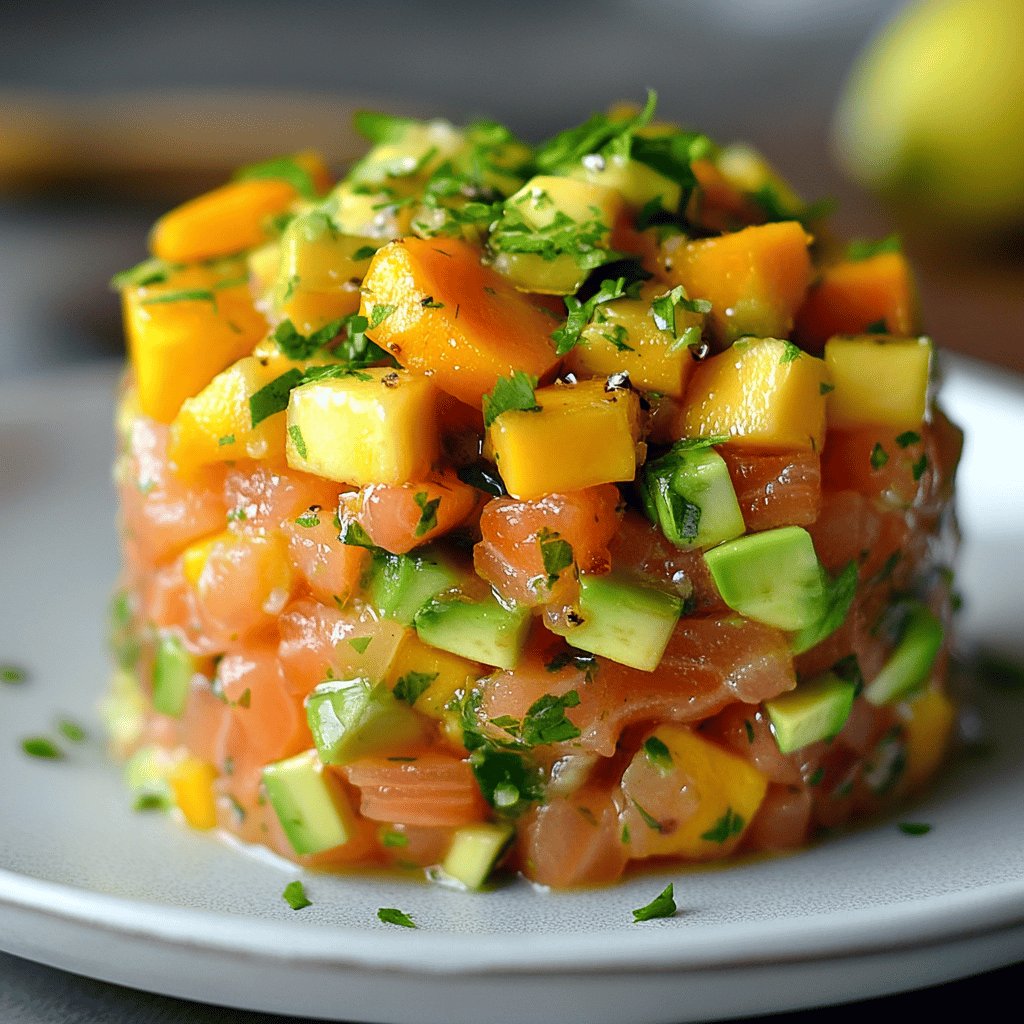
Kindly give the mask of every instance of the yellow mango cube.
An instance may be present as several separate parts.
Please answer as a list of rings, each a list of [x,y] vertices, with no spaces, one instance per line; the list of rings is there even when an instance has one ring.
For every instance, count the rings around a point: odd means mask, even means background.
[[[926,690],[900,706],[900,713],[905,722],[906,766],[902,781],[903,787],[908,790],[914,790],[933,777],[940,763],[947,754],[956,714],[956,707],[949,697],[937,690]]]
[[[292,219],[279,242],[280,260],[275,287],[275,306],[281,316],[290,319],[300,333],[311,334],[330,321],[356,312],[360,304],[359,285],[374,254],[380,243],[368,238],[340,233],[326,213],[315,211]]]
[[[279,413],[269,416],[253,426],[249,399],[290,368],[283,363],[247,355],[219,374],[196,396],[185,400],[171,425],[169,455],[182,473],[189,473],[201,466],[243,458],[263,460],[284,457],[285,417]]]
[[[368,237],[380,242],[402,237],[409,233],[413,215],[413,205],[403,201],[413,191],[410,186],[419,182],[414,179],[407,180],[397,179],[389,187],[377,189],[364,184],[354,184],[348,181],[340,183],[332,192],[327,206],[337,230],[348,236]]]
[[[920,426],[925,416],[933,346],[929,338],[897,338],[881,335],[866,335],[853,337],[833,337],[826,343],[824,356],[834,390],[828,395],[828,421],[830,426],[846,428],[862,426],[884,425],[899,429],[912,429]]]
[[[558,384],[535,390],[538,411],[509,410],[498,417],[487,430],[487,449],[495,461],[509,494],[519,499],[533,499],[549,493],[577,490],[604,483],[629,481],[635,478],[636,465],[643,452],[640,440],[640,408],[638,396],[630,390],[607,390],[602,379],[569,384]]]
[[[175,765],[170,772],[168,783],[174,796],[175,803],[189,825],[194,829],[207,830],[217,826],[215,795],[213,785],[217,777],[216,769],[209,763],[188,755]]]
[[[414,673],[422,677],[430,677],[426,687],[413,703],[416,710],[441,722],[447,732],[457,743],[461,743],[461,727],[457,713],[449,709],[448,705],[460,691],[464,691],[477,679],[485,674],[485,670],[477,663],[424,643],[413,630],[407,630],[383,679],[393,691],[403,678],[407,680],[405,688],[407,693],[410,678],[415,682]]]
[[[351,372],[346,376],[315,380],[292,390],[287,411],[288,433],[286,455],[290,467],[339,482],[361,487],[372,483],[399,484],[425,477],[439,455],[439,435],[436,406],[437,392],[427,378],[388,368],[373,368]]]
[[[829,375],[824,361],[803,352],[790,342],[771,338],[738,341],[725,351],[698,364],[692,374],[675,428],[678,437],[726,436],[737,446],[756,449],[784,448],[820,451],[824,442]]]
[[[285,212],[298,197],[295,187],[287,181],[270,178],[236,180],[190,200],[161,217],[154,226],[150,238],[151,250],[155,256],[172,263],[194,263],[239,253],[263,244],[269,239],[266,224],[273,215]]]
[[[734,851],[767,792],[767,779],[746,760],[681,725],[665,724],[655,729],[624,773],[622,785],[628,804],[624,817],[633,857],[674,856],[696,860],[721,858]]]
[[[250,352],[267,330],[266,318],[254,308],[243,263],[233,263],[215,270],[205,267],[191,267],[178,271],[159,283],[126,287],[122,293],[123,312],[130,357],[135,375],[140,409],[145,415],[167,424],[174,418],[186,398],[194,396],[221,370]]]
[[[666,291],[664,284],[649,283],[643,286],[637,299],[626,297],[599,305],[591,322],[584,328],[579,342],[568,354],[565,361],[566,368],[581,377],[610,375],[622,371],[628,372],[633,386],[678,398],[683,396],[694,362],[687,344],[675,336],[693,327],[699,339],[705,316],[678,307],[675,313],[675,331],[660,329],[651,312],[651,302]]]
[[[581,265],[573,253],[562,251],[546,254],[519,251],[519,242],[524,231],[543,232],[560,220],[574,223],[596,249],[607,249],[610,245],[612,229],[625,206],[621,194],[613,188],[573,178],[539,175],[531,179],[517,192],[506,201],[504,214],[491,235],[490,243],[496,254],[494,267],[521,290],[549,294],[570,294],[576,291],[589,274],[591,267]]]
[[[188,546],[182,554],[182,568],[184,576],[193,588],[197,588],[203,571],[215,546],[222,540],[229,540],[234,536],[226,530],[208,537],[197,541]]]

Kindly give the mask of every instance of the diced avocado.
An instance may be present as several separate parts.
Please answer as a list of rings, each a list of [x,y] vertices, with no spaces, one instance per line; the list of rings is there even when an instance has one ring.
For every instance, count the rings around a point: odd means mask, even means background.
[[[944,630],[940,621],[924,605],[915,603],[911,608],[904,625],[901,638],[895,649],[876,677],[865,687],[864,696],[872,704],[877,706],[898,701],[912,693],[927,681],[944,639]]]
[[[831,671],[809,680],[801,681],[796,689],[765,702],[764,707],[768,714],[777,744],[781,752],[786,754],[815,742],[833,737],[841,730],[851,711],[856,690],[855,683],[841,678]]]
[[[370,590],[372,603],[384,615],[406,626],[411,626],[417,614],[430,599],[457,585],[460,580],[460,572],[441,555],[426,549],[420,553],[396,555],[384,552],[375,555]]]
[[[710,447],[688,448],[685,441],[676,445],[665,455],[647,464],[644,468],[641,486],[645,509],[650,519],[660,526],[667,539],[680,548],[707,548],[742,535],[745,531],[745,524],[725,460]]]
[[[183,715],[189,694],[192,677],[196,673],[193,660],[186,650],[180,638],[172,634],[165,634],[160,639],[157,646],[153,674],[153,690],[152,701],[155,710],[169,716],[179,718]]]
[[[449,876],[471,889],[478,889],[482,886],[514,835],[513,825],[502,823],[481,823],[461,827],[455,833],[449,850],[442,864],[442,870]]]
[[[564,637],[575,647],[643,671],[652,671],[658,666],[682,610],[682,601],[677,597],[656,589],[613,577],[583,575],[580,580],[578,611],[582,622],[570,625],[561,620],[554,622],[548,618],[548,628]]]
[[[266,766],[261,773],[265,791],[295,852],[299,854],[313,854],[343,845],[352,837],[354,826],[353,813],[340,782],[323,767],[314,749]]]
[[[524,607],[506,608],[492,596],[485,600],[473,602],[456,597],[431,599],[415,616],[415,627],[418,635],[427,644],[484,664],[506,669],[512,669],[518,661],[528,633],[531,617],[529,609]]]
[[[385,685],[372,683],[364,678],[326,682],[317,686],[305,700],[307,719],[322,764],[345,764],[363,756],[396,752],[416,743],[424,737],[422,719],[412,708],[396,700]]]
[[[820,620],[826,596],[826,579],[816,555],[810,534],[801,527],[789,526],[744,536],[727,542],[705,552],[705,560],[722,598],[729,607],[747,617],[786,631],[800,630]]]

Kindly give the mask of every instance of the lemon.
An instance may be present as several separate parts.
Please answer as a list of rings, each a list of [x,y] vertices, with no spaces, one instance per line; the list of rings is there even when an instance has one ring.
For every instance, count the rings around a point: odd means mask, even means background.
[[[835,118],[835,140],[840,160],[859,183],[912,205],[923,215],[982,230],[1024,225],[1024,0],[921,0],[910,5],[875,38],[859,59],[845,87]]]

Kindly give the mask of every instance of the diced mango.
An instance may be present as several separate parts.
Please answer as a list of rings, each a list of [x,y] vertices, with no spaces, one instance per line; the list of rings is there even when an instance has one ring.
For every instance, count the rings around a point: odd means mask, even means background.
[[[222,540],[231,539],[232,535],[227,530],[195,542],[187,547],[182,554],[182,570],[185,577],[194,589],[198,587],[200,578],[215,545]]]
[[[833,337],[825,345],[825,359],[834,389],[828,396],[828,420],[830,427],[845,428],[874,425],[884,425],[899,429],[912,429],[920,426],[925,416],[933,345],[929,338],[895,338],[878,335],[864,335],[857,337]]]
[[[414,194],[412,181],[397,180],[390,185],[378,188],[344,181],[333,190],[324,207],[329,213],[337,229],[345,235],[368,237],[380,242],[399,238],[410,233],[414,207],[407,200]]]
[[[292,390],[287,411],[288,434],[286,455],[289,466],[335,481],[362,487],[371,483],[400,484],[426,477],[440,450],[436,406],[437,392],[429,380],[402,370],[371,368],[337,378],[315,380]]]
[[[150,238],[150,247],[154,255],[171,263],[194,263],[239,253],[263,244],[270,238],[266,223],[273,215],[285,212],[299,197],[294,185],[281,179],[263,178],[236,180],[193,199],[163,215],[154,225]]]
[[[250,405],[250,398],[288,369],[279,364],[253,356],[245,356],[219,374],[196,396],[185,400],[171,425],[169,456],[181,472],[190,473],[200,466],[242,458],[257,459],[284,459],[285,419],[281,414],[271,415],[253,426]]]
[[[414,706],[416,710],[441,722],[445,732],[457,745],[461,745],[462,732],[458,714],[448,707],[452,700],[486,672],[478,663],[424,643],[412,629],[405,633],[383,680],[393,689],[398,682],[414,673],[431,678],[426,688],[416,700]]]
[[[669,855],[696,860],[718,858],[730,854],[742,840],[743,834],[763,801],[768,781],[751,763],[682,725],[664,724],[654,730],[624,773],[622,785],[628,804],[623,815],[634,856],[644,857]],[[653,746],[650,740],[660,741],[660,746]]]
[[[757,449],[791,449],[821,451],[825,435],[828,370],[822,360],[802,352],[789,342],[771,338],[740,340],[725,351],[698,364],[693,373],[675,426],[677,437],[727,435],[736,446]]]
[[[906,767],[902,782],[904,787],[909,790],[916,789],[932,777],[948,751],[950,739],[956,715],[956,707],[949,697],[937,690],[925,690],[901,707],[901,717],[905,718],[904,735],[906,747]]]
[[[481,264],[479,249],[458,239],[422,239],[410,237],[383,247],[372,260],[362,286],[363,300],[360,312],[374,324],[368,334],[408,369],[429,374],[435,386],[471,406],[480,408],[482,396],[493,389],[498,377],[508,377],[517,369],[543,379],[558,363],[549,334],[559,326],[551,312],[517,290],[497,272]]]
[[[558,384],[536,390],[535,396],[539,411],[510,410],[500,415],[487,430],[487,447],[496,462],[508,492],[515,498],[532,499],[549,493],[575,491],[605,483],[634,480],[637,463],[643,452],[640,442],[640,405],[636,393],[625,389],[606,390],[605,381],[591,380],[572,385]]]
[[[131,363],[134,369],[140,409],[146,415],[168,424],[176,415],[184,399],[196,395],[219,371],[250,352],[267,330],[266,319],[255,309],[245,276],[245,263],[233,263],[216,268],[190,267],[177,272],[158,284],[128,287],[122,293],[123,311]]]
[[[643,390],[650,390],[674,397],[682,397],[694,363],[689,347],[675,336],[692,327],[700,334],[704,321],[704,315],[676,308],[675,332],[660,329],[651,312],[651,301],[666,292],[665,284],[649,283],[642,288],[638,298],[621,298],[598,306],[593,319],[583,331],[579,342],[566,357],[566,368],[581,377],[598,376],[606,377],[620,371],[628,372],[633,385]]]
[[[681,197],[681,186],[647,165],[620,155],[611,155],[598,164],[582,164],[570,172],[573,178],[617,191],[632,208],[640,209],[653,199],[659,199],[662,208],[672,212],[678,208]]]
[[[840,262],[822,270],[819,278],[811,287],[797,315],[795,329],[798,340],[816,352],[834,335],[858,335],[880,324],[888,334],[904,337],[914,334],[918,327],[917,300],[911,272],[904,255],[899,252],[885,252],[866,259]]]
[[[521,250],[522,240],[562,224],[575,228],[593,249],[608,249],[613,228],[623,209],[623,197],[614,188],[575,178],[540,175],[533,178],[505,202],[505,212],[491,233],[489,244],[496,254],[494,267],[518,288],[531,292],[561,295],[575,293],[594,266],[578,259],[575,253],[555,247],[551,253]]]
[[[427,178],[442,164],[457,154],[465,144],[465,134],[443,118],[424,121],[409,120],[403,123],[396,119],[392,123],[392,131],[389,137],[375,145],[351,170],[348,180],[362,184],[388,184],[414,175],[420,178]]]
[[[795,313],[800,306],[811,280],[812,270],[808,247],[812,239],[795,220],[753,226],[728,234],[692,241],[676,246],[662,267],[669,280],[684,286],[689,297],[709,300],[713,306],[708,320],[719,341],[727,343],[744,335],[760,337],[786,337],[792,329]]]
[[[379,243],[365,237],[341,234],[326,213],[316,211],[293,218],[279,241],[280,260],[275,289],[275,306],[281,316],[290,319],[300,333],[311,334],[332,320],[357,312],[360,300],[359,285]]]
[[[187,756],[172,768],[168,780],[176,804],[188,824],[195,829],[207,830],[216,826],[217,821],[215,799],[213,784],[217,777],[216,769],[212,765],[193,756]]]

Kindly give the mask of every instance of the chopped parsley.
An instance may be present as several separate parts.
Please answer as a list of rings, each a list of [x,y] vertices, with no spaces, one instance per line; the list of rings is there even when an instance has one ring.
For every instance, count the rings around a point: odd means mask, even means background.
[[[383,923],[390,924],[412,929],[417,927],[409,915],[397,908],[380,908],[377,912],[378,919]]]
[[[297,424],[288,425],[288,434],[291,439],[297,453],[301,459],[305,460],[308,455],[308,451],[300,426]]]
[[[573,649],[568,649],[554,656],[549,662],[545,663],[545,669],[549,672],[557,672],[571,665],[575,670],[584,672],[588,682],[592,681],[600,666],[595,655]]]
[[[365,653],[373,638],[372,636],[348,637],[348,642],[353,649],[360,655]]]
[[[283,321],[275,328],[272,337],[284,355],[293,360],[302,360],[311,358],[314,354],[324,348],[340,334],[346,321],[343,317],[332,321],[320,329],[307,336],[302,335],[294,326],[291,320],[287,319]]]
[[[633,133],[649,124],[653,118],[657,102],[657,92],[648,89],[647,101],[643,109],[633,116],[614,118],[604,113],[597,113],[581,124],[563,131],[537,149],[534,162],[542,173],[553,174],[570,170],[587,156],[600,153],[610,146],[621,153],[625,147],[627,156]]]
[[[350,546],[362,547],[377,551],[378,547],[361,524],[351,519],[346,519],[340,528],[339,537],[341,543]]]
[[[673,768],[673,762],[671,753],[665,743],[656,736],[651,736],[643,743],[643,751],[648,761],[661,772],[668,772]]]
[[[482,404],[485,427],[490,427],[501,414],[510,411],[540,412],[542,408],[536,403],[535,389],[538,383],[537,378],[517,369],[510,377],[499,378],[491,392],[484,395]]]
[[[688,298],[685,289],[680,284],[651,302],[650,312],[658,329],[669,333],[675,341],[669,351],[674,351],[682,347],[693,347],[701,342],[701,328],[696,325],[687,325],[679,317],[680,310],[687,312],[704,315],[711,311],[712,305],[708,300]]]
[[[359,262],[370,259],[376,254],[377,248],[371,245],[365,245],[357,249],[352,255],[353,261]]]
[[[311,200],[317,198],[317,190],[310,172],[300,164],[294,156],[282,156],[245,166],[236,171],[233,177],[235,181],[252,180],[279,180],[290,184],[303,199]]]
[[[354,116],[354,128],[362,135],[374,144],[387,144],[399,142],[405,135],[409,127],[416,123],[413,119],[379,112],[367,111],[358,111]]]
[[[319,513],[322,507],[318,505],[313,505],[295,519],[296,524],[305,528],[314,528],[320,525],[320,521]],[[304,451],[299,454],[304,457]]]
[[[916,431],[906,431],[895,437],[895,442],[899,447],[904,449],[913,444],[920,443],[921,437]]]
[[[217,443],[219,447],[236,444],[236,438],[234,434],[227,434],[219,437]]]
[[[82,742],[87,739],[87,731],[79,724],[69,719],[61,719],[57,724],[58,731],[68,740],[75,743]]]
[[[144,287],[166,282],[172,272],[180,268],[155,257],[146,260],[132,267],[117,273],[112,277],[109,283],[111,288],[118,291],[128,287]]]
[[[387,848],[399,848],[406,847],[409,841],[407,835],[389,830],[381,834],[381,845]]]
[[[441,501],[441,496],[428,501],[428,492],[422,491],[414,494],[414,500],[421,512],[420,517],[414,531],[415,537],[421,537],[432,530],[436,529],[438,525],[437,516],[437,511]]]
[[[574,554],[573,549],[569,543],[561,538],[559,533],[544,528],[539,531],[537,536],[540,547],[543,564],[548,577],[548,585],[553,585],[557,580],[560,572],[574,564]]]
[[[186,289],[165,293],[157,296],[153,296],[142,300],[141,305],[151,305],[168,304],[187,301],[208,302],[217,307],[216,297],[213,291],[209,289]]]
[[[919,481],[928,467],[928,461],[927,456],[922,454],[920,458],[913,463],[912,467],[912,475],[915,482]]]
[[[876,442],[871,451],[869,459],[872,469],[878,470],[884,467],[889,461],[889,456],[880,443]]]
[[[11,684],[19,684],[25,682],[29,676],[26,670],[18,666],[11,664],[4,664],[0,666],[0,682]]]
[[[819,394],[824,396],[834,391],[835,387],[832,383],[822,382],[819,385]]]
[[[295,911],[300,910],[312,905],[305,892],[303,883],[299,880],[294,880],[286,885],[282,893],[282,897],[287,904]]]
[[[628,285],[625,276],[614,279],[603,279],[596,293],[584,302],[573,296],[564,296],[567,313],[566,323],[550,335],[556,344],[556,355],[563,356],[579,343],[583,331],[593,319],[599,306],[623,297],[635,298],[638,293],[640,282],[634,282]]]
[[[720,819],[713,825],[711,829],[701,835],[702,840],[721,844],[736,836],[741,834],[745,826],[745,820],[729,806]]]
[[[25,754],[38,758],[57,760],[61,759],[65,756],[62,750],[49,738],[36,736],[23,739],[20,746]]]
[[[900,822],[898,825],[899,830],[906,835],[915,836],[921,836],[929,833],[932,829],[932,825],[921,822]]]
[[[385,304],[375,304],[371,312],[368,325],[368,329],[372,330],[378,327],[382,322],[393,314],[397,307],[393,305]]]
[[[814,622],[800,630],[793,639],[793,650],[799,652],[806,651],[820,643],[842,626],[848,614],[855,595],[859,577],[856,560],[851,560],[835,578],[827,582],[821,616]]]
[[[787,340],[784,344],[784,351],[778,362],[783,365],[793,362],[798,359],[803,355],[803,351],[794,343]]]
[[[416,671],[410,671],[399,678],[394,687],[393,694],[396,699],[403,700],[412,707],[415,703],[438,677],[439,673],[424,673]]]
[[[294,367],[273,380],[249,397],[251,425],[255,427],[269,417],[286,410],[291,390],[303,381],[303,372]]]
[[[660,918],[666,918],[674,916],[678,909],[674,897],[674,885],[670,882],[663,891],[648,904],[632,911],[634,922],[640,922]]]
[[[664,831],[664,825],[656,818],[637,801],[633,798],[632,802],[647,827],[652,830],[660,834]]]
[[[894,233],[880,240],[854,240],[849,243],[846,252],[846,260],[853,262],[863,261],[884,253],[897,253],[902,251],[902,243],[899,235]]]

